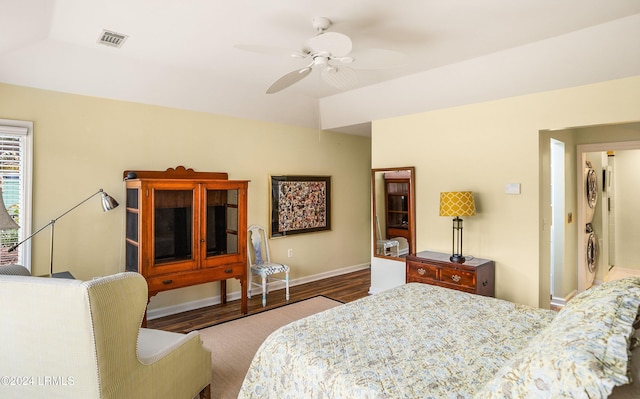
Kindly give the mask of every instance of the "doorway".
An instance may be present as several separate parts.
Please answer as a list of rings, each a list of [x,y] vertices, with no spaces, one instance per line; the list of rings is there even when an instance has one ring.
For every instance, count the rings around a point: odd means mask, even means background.
[[[548,309],[552,303],[562,305],[572,298],[578,291],[583,289],[585,260],[586,254],[583,204],[584,188],[582,179],[584,154],[591,152],[604,152],[606,158],[606,151],[621,151],[629,149],[640,149],[640,122],[630,122],[617,124],[588,126],[540,131],[540,222],[540,265],[539,306]],[[563,221],[556,216],[554,227],[553,213],[560,214],[561,205],[552,206],[552,154],[552,138],[564,143],[564,158],[565,176]],[[622,201],[621,196],[629,196],[629,188],[640,187],[640,169],[636,165],[629,174],[636,179],[633,183],[625,183],[626,190],[618,195],[618,200]],[[617,240],[621,234],[639,241],[640,235],[634,238],[633,234],[640,234],[640,232],[619,231],[617,225],[614,235]],[[640,209],[634,213],[634,225],[640,227]],[[630,219],[632,214],[628,212],[623,216],[618,216],[613,219],[616,223],[621,219]],[[564,226],[564,237],[558,238],[557,229],[560,225]],[[596,276],[596,282],[600,283],[607,277],[602,273]],[[628,200],[636,204],[640,192]],[[598,180],[602,179],[602,169],[598,169]],[[564,246],[558,245],[564,238]],[[608,264],[599,270],[610,268]],[[552,244],[552,230],[555,237]],[[616,264],[613,271],[621,265]],[[557,156],[557,163],[562,164]],[[606,242],[601,245],[606,248]]]
[[[598,199],[591,222],[591,233],[585,230],[585,239],[591,234],[595,234],[597,238],[596,261],[594,269],[591,273],[589,261],[592,254],[587,241],[578,247],[578,292],[589,288],[591,278],[595,277],[595,284],[629,275],[640,274],[640,256],[636,255],[635,247],[640,235],[640,216],[636,188],[640,183],[640,175],[637,171],[640,164],[640,141],[618,142],[577,145],[577,163],[589,161],[598,169]],[[584,201],[578,201],[578,226],[588,226],[589,204]]]

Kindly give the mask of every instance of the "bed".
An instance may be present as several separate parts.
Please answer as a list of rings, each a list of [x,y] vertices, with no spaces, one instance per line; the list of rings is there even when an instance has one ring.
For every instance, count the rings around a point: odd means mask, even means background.
[[[239,398],[545,398],[577,397],[588,398],[608,397],[615,388],[613,398],[639,398],[638,384],[630,384],[631,373],[638,374],[640,349],[633,355],[640,298],[640,279],[629,278],[604,284],[578,294],[559,312],[533,308],[498,299],[480,296],[424,284],[411,283],[319,313],[284,326],[270,335],[256,353],[242,386]]]

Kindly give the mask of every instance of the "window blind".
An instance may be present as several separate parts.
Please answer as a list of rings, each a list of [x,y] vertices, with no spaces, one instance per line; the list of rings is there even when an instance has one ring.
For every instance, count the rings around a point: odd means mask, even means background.
[[[25,140],[29,131],[28,127],[0,125],[0,180],[5,208],[13,218],[22,228],[21,219],[23,219],[25,198],[24,192],[24,158]],[[20,230],[7,230],[5,231],[0,231],[0,265],[19,263],[20,251],[8,252],[10,246],[18,242],[20,235]]]

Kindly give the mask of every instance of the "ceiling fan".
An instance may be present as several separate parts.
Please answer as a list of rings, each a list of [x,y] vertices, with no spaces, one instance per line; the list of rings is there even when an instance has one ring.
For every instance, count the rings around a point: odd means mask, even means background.
[[[341,90],[348,90],[358,87],[358,74],[351,65],[357,59],[350,55],[352,48],[352,41],[347,35],[340,33],[327,31],[333,22],[325,17],[313,17],[312,22],[316,35],[305,42],[300,51],[290,51],[275,47],[247,45],[234,45],[237,49],[268,54],[286,54],[294,58],[309,60],[307,65],[287,73],[271,84],[265,93],[270,94],[276,93],[298,82],[307,76],[315,69],[319,70],[321,78],[330,85]],[[402,59],[402,54],[387,50],[372,49],[367,52],[361,52],[361,55],[369,54],[369,58],[377,58],[378,64],[362,65],[356,68],[365,69],[376,69],[397,67],[404,63]]]

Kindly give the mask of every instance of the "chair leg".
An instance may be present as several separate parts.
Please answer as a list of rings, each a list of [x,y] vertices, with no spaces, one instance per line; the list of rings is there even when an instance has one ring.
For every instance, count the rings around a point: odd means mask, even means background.
[[[252,294],[252,272],[253,271],[249,270],[248,276],[248,280],[247,289],[248,287],[247,295],[249,299],[251,298]]]
[[[289,272],[287,271],[285,275],[285,279],[286,297],[286,301],[289,301],[290,297],[289,288]]]
[[[266,305],[267,286],[267,278],[266,276],[262,276],[262,306],[265,307]]]
[[[211,399],[211,394],[210,385],[209,383],[199,394],[199,399]]]

